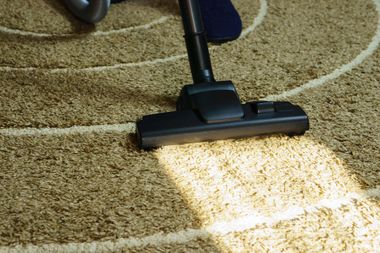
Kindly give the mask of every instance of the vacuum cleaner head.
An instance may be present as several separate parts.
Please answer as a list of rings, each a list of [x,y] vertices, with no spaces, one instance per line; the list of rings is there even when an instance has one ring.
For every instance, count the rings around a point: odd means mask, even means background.
[[[284,133],[290,135],[299,135],[304,133],[309,127],[309,123],[307,115],[300,107],[287,102],[276,102],[260,101],[241,104],[232,82],[224,82],[208,83],[193,85],[188,85],[183,88],[177,103],[177,111],[144,116],[141,120],[137,122],[137,137],[140,148],[147,149],[167,145],[235,138],[239,138],[260,135],[279,133]]]
[[[146,149],[166,145],[234,138],[277,133],[283,133],[291,135],[303,134],[309,127],[309,122],[306,113],[299,107],[287,102],[275,102],[261,101],[241,104],[240,100],[234,86],[231,81],[216,82],[213,75],[205,33],[200,12],[198,0],[179,0],[179,4],[184,27],[187,51],[194,84],[184,86],[178,99],[176,111],[145,116],[137,122],[136,132],[139,146]]]

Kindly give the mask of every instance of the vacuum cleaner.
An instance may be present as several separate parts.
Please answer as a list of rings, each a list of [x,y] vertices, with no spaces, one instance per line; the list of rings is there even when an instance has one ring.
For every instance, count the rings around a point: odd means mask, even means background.
[[[239,97],[233,83],[229,81],[215,81],[212,69],[206,38],[205,30],[203,26],[198,0],[178,0],[185,34],[184,36],[193,80],[193,84],[185,85],[182,89],[176,105],[176,111],[143,116],[136,124],[136,131],[139,148],[149,149],[166,145],[181,144],[196,142],[235,138],[282,133],[290,135],[303,135],[309,128],[309,122],[307,114],[299,106],[286,102],[258,101],[241,104]]]
[[[229,81],[215,81],[212,69],[205,31],[202,19],[198,0],[179,0],[179,4],[185,35],[184,35],[193,82],[193,84],[185,85],[182,89],[176,104],[176,111],[143,116],[136,124],[136,134],[139,147],[143,149],[150,149],[166,145],[181,144],[196,142],[246,137],[279,133],[290,135],[303,135],[309,128],[309,122],[307,114],[298,106],[288,102],[256,101],[242,104],[233,83]],[[71,2],[82,2],[81,6],[70,6],[76,10],[75,14],[88,22],[94,22],[106,14],[110,0],[95,0],[91,1],[81,0],[65,0]]]

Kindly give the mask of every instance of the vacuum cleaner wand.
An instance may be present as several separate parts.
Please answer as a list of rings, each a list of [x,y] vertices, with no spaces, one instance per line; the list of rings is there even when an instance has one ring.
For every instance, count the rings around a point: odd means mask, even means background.
[[[139,147],[147,149],[167,145],[235,138],[239,138],[265,134],[284,133],[290,135],[301,135],[310,127],[307,115],[300,107],[287,102],[279,102],[259,101],[242,104],[241,103],[232,81],[215,81],[212,70],[205,32],[200,12],[199,0],[179,0],[179,4],[185,33],[185,38],[190,66],[194,84],[184,86],[177,101],[176,112],[162,113],[144,116],[136,124],[136,133]]]
[[[180,0],[179,3],[183,24],[185,35],[184,36],[187,48],[188,56],[194,84],[209,82],[215,82],[212,70],[211,62],[208,49],[205,31],[202,19],[199,5],[198,1],[184,1]]]

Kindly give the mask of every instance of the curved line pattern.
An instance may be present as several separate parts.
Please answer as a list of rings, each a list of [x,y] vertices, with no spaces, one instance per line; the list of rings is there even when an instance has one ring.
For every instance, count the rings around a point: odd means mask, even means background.
[[[113,132],[126,132],[131,133],[135,131],[135,123],[133,122],[122,124],[103,125],[83,126],[75,126],[67,128],[26,128],[22,129],[12,128],[6,128],[0,129],[0,135],[11,136],[22,136],[45,135],[57,135],[78,134],[82,134],[94,132],[100,133]],[[84,69],[78,71],[101,71],[107,69],[114,68],[131,67],[138,66],[151,65],[173,61],[183,58],[187,57],[187,54],[182,54],[161,59],[157,59],[152,61],[148,61],[137,63],[132,63],[115,65],[111,67],[107,66],[99,67],[95,67]],[[259,13],[254,19],[253,23],[244,31],[242,33],[240,37],[243,38],[256,29],[256,27],[262,23],[266,15],[268,6],[266,0],[260,0],[260,8]],[[50,73],[63,72],[69,71],[62,69],[53,69]],[[11,71],[16,69],[9,67],[0,67],[0,71],[1,70]],[[39,70],[31,67],[22,69],[28,71]]]
[[[332,73],[310,81],[299,87],[286,91],[279,95],[274,95],[268,96],[264,99],[271,100],[280,99],[298,94],[307,89],[315,88],[320,86],[331,80],[340,76],[360,64],[376,50],[380,43],[380,0],[372,0],[375,4],[378,15],[378,20],[377,31],[368,47],[364,50],[351,62],[342,66],[334,71]],[[40,129],[30,128],[23,128],[19,129],[11,128],[6,128],[0,129],[0,135],[14,136],[37,135],[44,135],[67,134],[76,133],[99,132],[124,132],[128,128],[131,134],[134,130],[135,123],[128,123],[124,124],[113,124],[105,125],[83,126],[76,126],[69,128],[44,128]],[[260,0],[260,2],[267,2],[264,0]],[[165,62],[163,59],[161,62]]]
[[[272,227],[281,222],[300,218],[302,216],[319,212],[322,208],[331,211],[336,210],[344,206],[351,206],[353,201],[358,201],[370,198],[380,198],[380,186],[361,192],[352,192],[348,193],[343,197],[336,199],[323,199],[313,205],[308,205],[304,207],[300,206],[294,206],[286,210],[275,213],[270,217],[263,216],[251,215],[234,219],[230,221],[224,221],[216,222],[206,227],[197,229],[191,228],[185,229],[180,231],[163,234],[159,233],[139,238],[135,237],[124,238],[111,241],[97,241],[85,243],[50,244],[38,245],[21,245],[13,247],[0,247],[0,252],[13,253],[17,253],[21,252],[26,253],[51,252],[69,253],[74,252],[99,252],[118,251],[129,248],[151,246],[156,246],[185,243],[201,238],[207,238],[212,235],[221,237],[231,233],[242,232],[254,228],[259,225],[265,225]]]
[[[79,72],[91,72],[96,71],[96,72],[129,67],[137,67],[157,64],[171,62],[181,59],[186,58],[188,54],[178,54],[180,55],[168,56],[168,57],[145,61],[132,63],[124,63],[106,66],[89,67],[77,69],[69,68],[60,68],[52,69],[46,68],[24,67],[12,67],[6,66],[0,67],[0,71],[46,71],[50,73],[56,73]],[[260,7],[258,15],[254,19],[251,25],[244,30],[239,38],[244,38],[250,33],[254,31],[263,21],[266,15],[268,6],[267,0],[260,0]],[[211,51],[218,47],[214,47],[216,46],[210,48]]]
[[[170,17],[171,16],[163,16],[149,23],[142,25],[134,26],[115,30],[103,31],[97,31],[92,33],[74,34],[55,34],[39,33],[10,28],[2,26],[0,26],[0,32],[2,32],[16,35],[21,36],[29,36],[42,38],[57,37],[68,37],[91,36],[103,36],[108,35],[128,32],[143,29],[148,29],[155,25],[163,23],[167,21]]]
[[[239,39],[245,38],[248,34],[252,33],[263,21],[267,13],[268,7],[268,5],[267,0],[260,0],[260,7],[258,15],[255,17],[251,25],[244,29],[239,37]]]
[[[316,88],[322,85],[331,80],[335,79],[345,73],[350,71],[354,68],[359,65],[367,58],[373,54],[377,49],[380,43],[380,0],[372,0],[376,7],[379,17],[379,19],[376,32],[370,43],[365,50],[361,51],[361,53],[355,57],[355,59],[348,63],[343,65],[335,70],[329,74],[320,77],[312,80],[300,86],[290,90],[284,92],[278,95],[272,95],[268,96],[263,100],[277,100],[282,99],[299,94],[304,91],[310,89]]]

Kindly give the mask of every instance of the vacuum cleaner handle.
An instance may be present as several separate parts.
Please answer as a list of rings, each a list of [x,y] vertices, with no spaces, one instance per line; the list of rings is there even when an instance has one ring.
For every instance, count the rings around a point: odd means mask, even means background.
[[[209,82],[215,82],[212,70],[210,57],[207,42],[205,29],[204,27],[200,9],[199,0],[179,0],[179,5],[184,28],[185,36],[185,40],[188,53],[188,57],[192,74],[194,84]]]
[[[110,0],[65,0],[66,5],[75,16],[88,23],[94,23],[98,22],[103,19],[106,15],[110,5]]]

